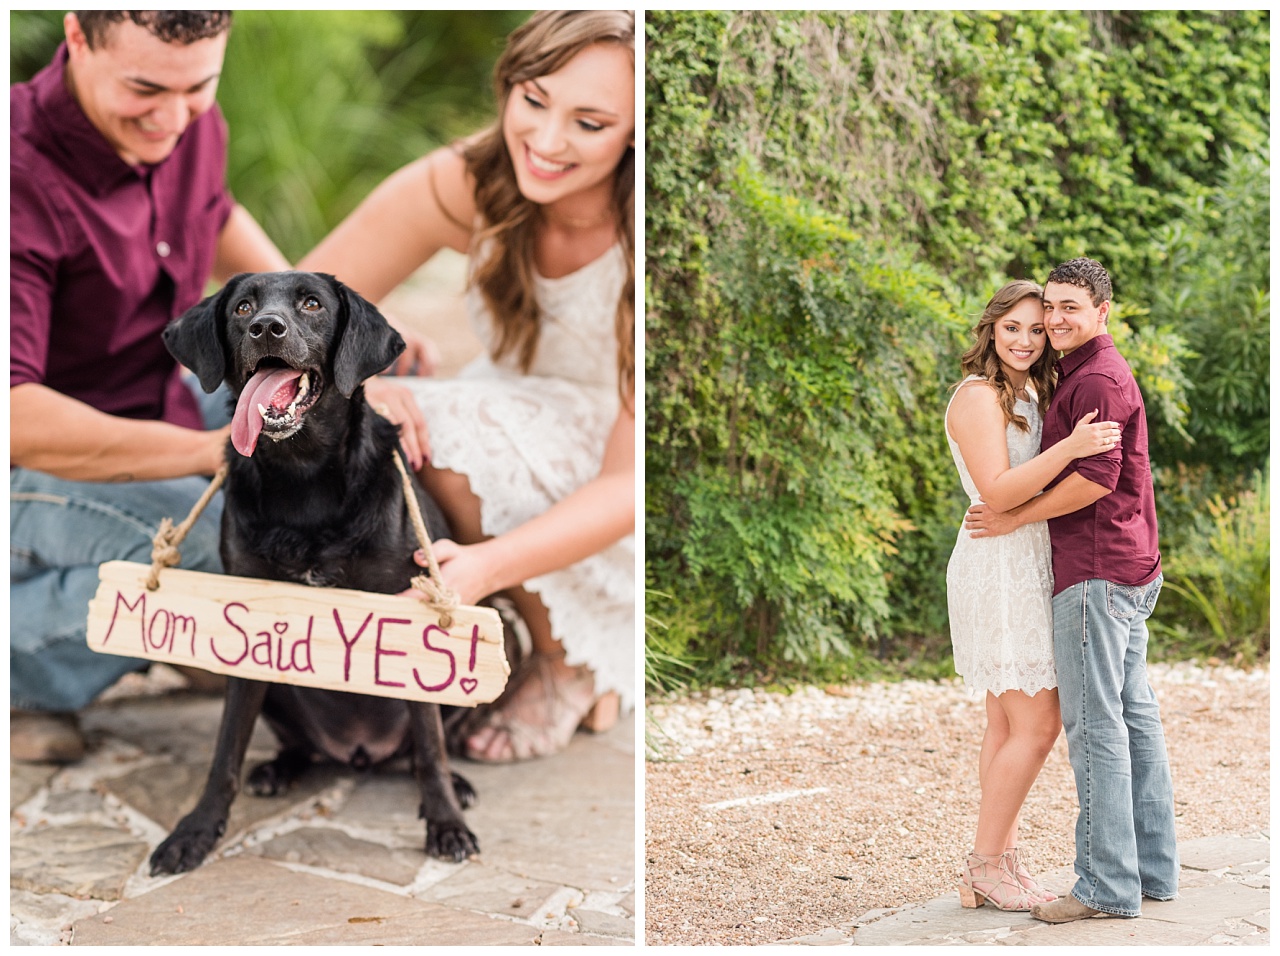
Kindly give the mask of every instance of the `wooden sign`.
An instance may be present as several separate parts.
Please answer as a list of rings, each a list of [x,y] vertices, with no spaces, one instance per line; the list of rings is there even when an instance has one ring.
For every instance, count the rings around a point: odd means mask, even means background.
[[[149,592],[144,585],[150,565],[113,560],[100,566],[100,586],[89,607],[87,644],[93,651],[190,666],[234,677],[468,707],[492,701],[501,693],[510,671],[505,655],[502,623],[495,609],[462,605],[452,611],[449,627],[440,627],[440,615],[417,598],[263,580],[169,568],[160,572],[158,589]]]

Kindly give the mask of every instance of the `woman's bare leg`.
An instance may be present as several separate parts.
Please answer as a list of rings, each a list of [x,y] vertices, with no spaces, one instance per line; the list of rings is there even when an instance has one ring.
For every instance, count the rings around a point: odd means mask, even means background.
[[[508,724],[518,723],[525,729],[548,728],[558,722],[566,728],[571,720],[574,728],[590,710],[595,700],[593,681],[583,679],[590,674],[582,666],[572,667],[565,663],[562,646],[553,636],[547,610],[537,595],[519,586],[505,591],[529,629],[533,653],[542,656],[540,666],[554,686],[548,689],[541,681],[529,680],[514,689],[502,705],[501,718],[483,724],[468,736],[465,748],[468,754],[482,760],[506,760],[527,756],[513,740]],[[419,474],[424,486],[440,506],[450,524],[456,541],[461,544],[473,544],[486,539],[481,526],[481,504],[465,475],[428,466]]]
[[[999,695],[998,702],[1008,726],[1008,736],[990,756],[986,765],[974,852],[986,855],[1000,855],[1008,846],[1011,835],[1016,835],[1016,827],[1021,808],[1060,731],[1061,721],[1056,689],[1048,689],[1031,696],[1018,691],[1009,691]]]
[[[455,472],[433,468],[427,465],[420,474],[420,478],[449,521],[455,540],[461,544],[473,544],[487,539],[481,524],[481,502],[471,489],[467,476]],[[506,591],[529,628],[534,651],[539,653],[558,654],[561,646],[552,636],[548,614],[539,597],[517,586]]]
[[[449,470],[437,469],[428,464],[418,474],[425,488],[444,513],[449,522],[455,540],[461,544],[475,544],[485,539],[481,526],[481,502],[471,489],[467,476]]]
[[[1025,870],[1003,855],[1017,846],[1019,817],[1025,799],[1055,741],[1061,725],[1056,688],[1030,696],[1018,691],[1009,691],[997,696],[988,692],[985,702],[987,723],[979,759],[981,799],[974,853],[988,860],[975,867],[973,856],[967,864],[971,880],[999,883],[1004,867],[1033,899],[1051,899]],[[1008,887],[993,886],[1003,902],[1012,903],[1015,890]]]
[[[985,701],[987,724],[980,751],[979,772],[980,792],[986,792],[991,762],[999,751],[1007,742],[1010,735],[1010,729],[1008,719],[998,697],[988,691]],[[1014,818],[1005,847],[1016,847],[1018,817]]]

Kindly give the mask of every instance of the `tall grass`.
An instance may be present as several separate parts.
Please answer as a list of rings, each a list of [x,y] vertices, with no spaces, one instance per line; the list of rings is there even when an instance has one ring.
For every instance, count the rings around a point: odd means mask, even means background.
[[[649,603],[670,601],[670,595],[660,592],[646,591],[644,663],[646,690],[659,694],[676,692],[687,688],[687,679],[693,672],[694,664],[665,646],[666,626],[659,618],[649,613]],[[669,739],[650,709],[645,710],[645,741],[646,759],[653,760],[665,759],[670,750]]]
[[[696,660],[690,660],[686,648],[669,646],[667,625],[660,619],[648,611],[651,604],[670,600],[670,595],[661,592],[646,591],[644,664],[646,688],[659,693],[667,693],[685,689],[696,664]]]
[[[1239,664],[1252,664],[1269,656],[1270,609],[1269,508],[1270,476],[1268,469],[1257,472],[1245,489],[1226,499],[1217,494],[1205,502],[1197,534],[1185,535],[1182,546],[1168,557],[1165,567],[1165,595],[1152,622],[1152,629],[1166,640],[1176,656],[1207,655],[1230,659]]]

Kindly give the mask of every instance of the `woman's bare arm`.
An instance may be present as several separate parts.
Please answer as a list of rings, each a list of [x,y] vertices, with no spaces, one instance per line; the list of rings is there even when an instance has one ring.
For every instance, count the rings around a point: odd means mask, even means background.
[[[475,216],[474,188],[468,177],[462,157],[451,148],[443,148],[405,166],[382,182],[367,198],[314,249],[299,260],[299,269],[330,273],[374,303],[379,301],[445,246],[466,253],[471,237],[471,224]]]
[[[459,592],[463,603],[472,604],[489,594],[575,563],[600,551],[634,531],[635,519],[635,415],[623,408],[614,423],[606,444],[601,470],[597,476],[541,514],[509,532],[470,546],[447,541],[438,542],[434,549],[446,583]]]
[[[952,402],[947,418],[947,427],[959,446],[964,461],[984,502],[994,511],[1007,511],[1029,500],[1040,492],[1075,459],[1109,450],[1108,435],[1120,433],[1114,422],[1092,423],[1092,415],[1086,415],[1071,435],[1017,467],[1010,467],[1004,414],[996,390],[987,383],[975,381],[962,386]]]

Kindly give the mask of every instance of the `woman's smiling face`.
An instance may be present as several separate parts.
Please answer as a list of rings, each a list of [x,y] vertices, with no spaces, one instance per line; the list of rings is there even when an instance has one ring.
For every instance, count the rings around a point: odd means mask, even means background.
[[[635,112],[634,67],[631,52],[619,44],[601,43],[586,47],[556,72],[515,84],[510,91],[503,117],[503,133],[522,195],[534,203],[549,204],[609,181],[626,151],[634,145]]]
[[[993,324],[993,339],[997,356],[1007,373],[1013,373],[1013,378],[1024,377],[1044,351],[1047,341],[1044,319],[1044,307],[1042,301],[1028,296]]]

